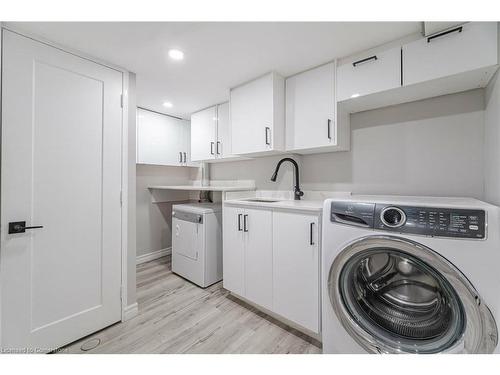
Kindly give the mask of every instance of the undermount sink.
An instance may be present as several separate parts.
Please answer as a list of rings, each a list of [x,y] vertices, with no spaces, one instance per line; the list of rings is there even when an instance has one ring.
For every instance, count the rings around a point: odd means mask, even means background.
[[[257,198],[252,198],[250,199],[246,199],[246,201],[253,202],[271,203],[279,202],[280,200],[265,199]]]

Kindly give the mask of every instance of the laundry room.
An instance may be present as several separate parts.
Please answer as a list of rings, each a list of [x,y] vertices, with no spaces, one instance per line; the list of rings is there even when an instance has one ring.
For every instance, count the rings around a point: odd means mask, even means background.
[[[1,17],[0,302],[0,351],[9,362],[12,354],[51,354],[30,361],[100,358],[92,354],[123,354],[136,373],[144,363],[141,354],[154,354],[155,370],[171,358],[205,368],[212,359],[224,374],[230,357],[255,372],[269,359],[277,369],[306,365],[310,357],[319,372],[335,362],[349,367],[354,353],[368,372],[375,357],[401,364],[401,357],[421,366],[421,354],[456,354],[466,362],[463,369],[494,364],[482,354],[498,354],[500,233],[500,12],[477,16],[462,9],[421,13],[339,18],[278,17],[269,3],[269,12],[252,9],[247,17],[210,15],[204,4],[201,17],[187,11],[180,17],[152,18],[143,13],[105,18],[49,14],[18,11]],[[438,364],[432,359],[428,366],[450,366],[452,359]]]

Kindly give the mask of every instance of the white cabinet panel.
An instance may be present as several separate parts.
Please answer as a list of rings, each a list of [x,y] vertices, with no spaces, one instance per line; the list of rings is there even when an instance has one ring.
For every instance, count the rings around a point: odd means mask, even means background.
[[[224,207],[223,218],[223,284],[224,288],[241,296],[244,296],[244,254],[243,217],[243,210],[239,208],[229,207]]]
[[[273,299],[274,311],[286,318],[316,333],[320,333],[320,300],[319,287],[320,283],[319,228],[319,217],[314,215],[292,212],[275,212],[273,214]]]
[[[337,113],[337,106],[335,98],[335,76],[336,66],[333,62],[291,77],[286,80],[286,145],[287,151],[294,151],[300,153],[304,150],[318,152],[322,152],[348,149],[349,147],[346,137],[338,136],[340,130],[344,131],[344,128],[339,128],[340,117]]]
[[[217,106],[214,106],[195,113],[191,115],[191,157],[193,161],[201,161],[213,159],[215,156],[215,147],[217,132]]]
[[[231,153],[232,148],[231,145],[231,132],[230,125],[231,127],[229,107],[229,102],[228,102],[217,105],[217,138],[216,151],[217,157],[222,159],[226,158],[235,157]]]
[[[272,310],[273,297],[272,278],[272,266],[273,262],[272,247],[272,212],[268,210],[246,209],[244,213],[243,220],[244,236],[246,237],[245,256],[245,268],[244,272],[245,278],[245,298],[246,298],[268,309]]]
[[[138,108],[137,111],[137,164],[143,164],[177,166],[197,166],[190,161],[190,122],[184,120]]]
[[[181,124],[182,128],[182,140],[179,147],[182,153],[183,158],[182,159],[181,165],[191,167],[199,167],[198,162],[192,161],[191,150],[191,125],[189,121],[183,120],[179,120]]]
[[[409,85],[491,66],[498,64],[497,45],[497,22],[473,22],[447,30],[451,32],[443,34],[443,32],[403,45],[403,85]]]
[[[231,128],[232,150],[233,154],[264,154],[276,151],[284,151],[284,115],[285,111],[284,96],[284,79],[275,73],[271,73],[238,87],[231,89],[230,94]]]
[[[182,122],[178,119],[141,109],[137,109],[137,163],[145,164],[168,165],[181,165],[181,145],[183,141],[183,131]]]
[[[397,47],[380,52],[348,60],[337,68],[337,101],[343,101],[352,98],[389,90],[401,86],[401,48]]]

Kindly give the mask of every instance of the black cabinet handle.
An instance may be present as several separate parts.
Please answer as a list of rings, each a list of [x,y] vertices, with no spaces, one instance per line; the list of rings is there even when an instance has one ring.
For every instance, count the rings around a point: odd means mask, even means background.
[[[270,129],[269,127],[265,127],[265,141],[266,145],[270,145],[271,144],[270,141]]]
[[[351,64],[355,67],[360,64],[373,60],[373,61],[378,60],[377,56],[375,55],[368,57],[354,62]]]
[[[187,157],[186,152],[183,152],[184,158],[184,163],[188,162],[187,161]]]
[[[242,214],[238,214],[238,231],[241,231],[242,230],[241,225],[241,220]]]
[[[247,220],[248,216],[246,213],[243,217],[244,221],[243,219],[244,223],[243,224],[244,230],[244,232],[248,232]]]
[[[427,38],[427,43],[429,43],[434,39],[456,32],[460,33],[463,31],[463,27],[461,25],[460,27],[456,27],[456,28],[445,31],[431,36]]]
[[[182,152],[179,152],[179,163],[182,163]]]
[[[26,233],[25,232],[26,230],[33,229],[39,229],[44,227],[42,226],[26,226],[26,222],[24,221],[20,221],[18,222],[9,222],[8,229],[8,234]]]
[[[214,155],[214,142],[210,142],[210,151],[211,155]]]
[[[311,222],[310,225],[310,245],[315,245],[313,238],[313,227],[315,223],[313,222]]]
[[[222,142],[218,141],[216,143],[216,154],[219,155],[220,155],[220,147],[221,143]]]
[[[329,140],[331,140],[332,139],[331,134],[331,119],[328,119],[327,124],[327,132],[328,136],[327,134]]]

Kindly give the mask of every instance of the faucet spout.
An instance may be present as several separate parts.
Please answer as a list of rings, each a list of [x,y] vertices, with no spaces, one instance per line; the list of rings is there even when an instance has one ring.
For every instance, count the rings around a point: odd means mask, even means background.
[[[299,201],[304,194],[300,189],[299,176],[299,168],[297,163],[294,159],[290,158],[284,158],[279,161],[273,174],[271,177],[271,181],[276,182],[277,176],[282,163],[287,161],[293,164],[294,168],[295,181],[294,190],[294,199]]]

